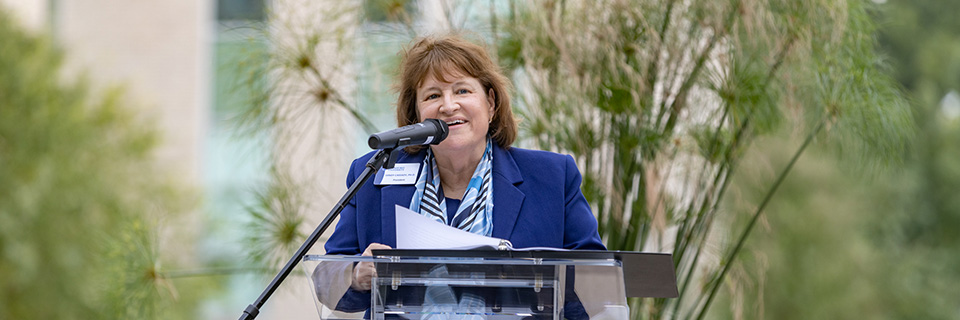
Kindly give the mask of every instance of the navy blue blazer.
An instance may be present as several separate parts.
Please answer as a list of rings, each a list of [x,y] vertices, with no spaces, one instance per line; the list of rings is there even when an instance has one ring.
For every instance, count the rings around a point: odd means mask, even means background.
[[[515,248],[544,247],[604,250],[597,228],[597,222],[580,189],[581,176],[571,156],[549,152],[515,148],[503,149],[494,143],[493,158],[493,237],[510,240]],[[361,187],[356,196],[343,210],[334,232],[324,246],[328,254],[361,254],[369,244],[374,242],[396,247],[395,215],[394,205],[408,207],[417,187],[413,185],[398,185],[376,186],[371,180]],[[373,154],[373,151],[353,161],[347,180],[348,187],[356,180]],[[402,151],[397,163],[422,163],[427,152],[420,152],[414,155]]]

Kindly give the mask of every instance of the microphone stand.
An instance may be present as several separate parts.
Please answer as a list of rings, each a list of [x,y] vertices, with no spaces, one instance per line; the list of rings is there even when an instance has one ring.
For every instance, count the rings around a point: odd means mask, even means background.
[[[366,163],[365,168],[358,178],[348,189],[335,206],[313,232],[300,247],[292,257],[253,303],[248,305],[239,319],[242,320],[250,320],[255,319],[264,303],[275,291],[299,262],[302,260],[306,253],[315,243],[332,222],[340,213],[351,199],[355,196],[361,186],[382,167],[386,169],[393,168],[399,155],[399,149],[395,148],[386,148],[378,150],[376,154]]]

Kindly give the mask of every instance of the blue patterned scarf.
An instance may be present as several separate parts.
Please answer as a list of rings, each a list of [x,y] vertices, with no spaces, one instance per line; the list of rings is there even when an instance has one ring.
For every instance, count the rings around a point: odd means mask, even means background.
[[[492,192],[492,142],[488,136],[485,151],[469,183],[460,205],[452,221],[448,221],[446,202],[442,192],[439,171],[432,150],[428,150],[421,168],[430,168],[420,175],[416,184],[417,189],[411,201],[410,210],[431,218],[436,221],[473,233],[487,236],[491,236],[493,227],[492,220],[493,205]]]

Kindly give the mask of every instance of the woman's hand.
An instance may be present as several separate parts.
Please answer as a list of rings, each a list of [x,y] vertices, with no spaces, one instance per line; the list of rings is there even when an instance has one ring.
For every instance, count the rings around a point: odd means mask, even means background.
[[[363,291],[369,291],[371,288],[371,281],[373,276],[376,275],[376,270],[372,262],[360,262],[354,267],[353,278],[351,286],[354,290]],[[365,250],[361,256],[372,256],[372,250],[383,249],[392,249],[391,247],[378,243],[371,243]]]

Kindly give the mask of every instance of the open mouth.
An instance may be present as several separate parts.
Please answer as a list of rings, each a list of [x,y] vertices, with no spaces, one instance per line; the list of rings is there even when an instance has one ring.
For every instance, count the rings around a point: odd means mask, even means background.
[[[467,122],[464,120],[454,120],[452,121],[448,121],[445,123],[449,126],[453,126],[465,123]]]

